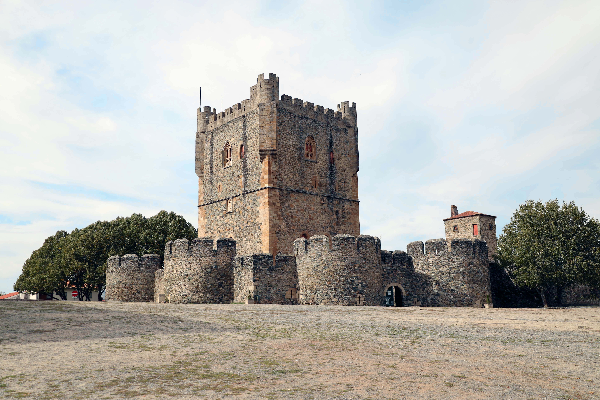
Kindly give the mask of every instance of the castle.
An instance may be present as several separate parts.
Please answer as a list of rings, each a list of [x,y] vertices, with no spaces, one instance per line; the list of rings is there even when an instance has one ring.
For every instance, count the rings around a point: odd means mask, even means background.
[[[215,303],[248,302],[286,304],[481,306],[492,301],[489,262],[496,248],[495,216],[472,212],[459,214],[455,206],[451,206],[451,217],[445,220],[446,238],[410,243],[406,252],[381,250],[380,239],[360,234],[358,188],[359,153],[356,104],[345,102],[339,104],[336,111],[285,95],[279,96],[279,79],[275,74],[261,75],[250,89],[250,98],[219,113],[207,106],[197,110],[195,171],[198,177],[198,239],[190,241],[182,239],[167,243],[162,266],[158,256],[147,255],[140,258],[134,255],[108,258],[106,300],[190,303]]]

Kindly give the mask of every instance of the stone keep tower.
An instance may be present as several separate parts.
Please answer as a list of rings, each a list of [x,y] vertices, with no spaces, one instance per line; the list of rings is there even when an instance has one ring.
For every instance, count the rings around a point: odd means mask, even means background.
[[[236,240],[238,256],[263,253],[276,254],[293,254],[293,240],[301,237],[343,234],[359,235],[358,168],[358,140],[356,103],[342,102],[335,111],[285,95],[279,96],[279,78],[273,73],[266,80],[262,73],[250,90],[250,98],[219,113],[207,106],[197,110],[197,122],[195,171],[199,179],[198,206],[198,237],[230,237]]]

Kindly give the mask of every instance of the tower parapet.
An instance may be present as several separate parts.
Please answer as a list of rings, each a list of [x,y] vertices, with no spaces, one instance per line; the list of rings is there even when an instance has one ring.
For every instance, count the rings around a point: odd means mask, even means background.
[[[166,302],[175,303],[230,303],[233,299],[233,262],[236,252],[236,242],[230,239],[219,239],[215,241],[210,238],[198,238],[191,241],[180,239],[166,243],[165,253],[163,282]]]
[[[154,290],[155,272],[161,267],[160,256],[153,254],[147,254],[140,257],[134,254],[128,254],[123,256],[113,256],[107,259],[106,282],[106,291],[105,300],[110,301],[137,302],[135,301],[152,301],[154,297]]]
[[[352,126],[356,126],[357,122],[357,116],[356,103],[352,102],[351,106],[349,101],[345,101],[337,106],[338,112],[342,113],[341,114],[343,119],[350,123]]]
[[[260,74],[257,79],[257,83],[250,88],[250,101],[254,104],[277,102],[279,99],[279,78],[273,73],[269,73],[269,77],[266,79],[264,78],[264,74]]]

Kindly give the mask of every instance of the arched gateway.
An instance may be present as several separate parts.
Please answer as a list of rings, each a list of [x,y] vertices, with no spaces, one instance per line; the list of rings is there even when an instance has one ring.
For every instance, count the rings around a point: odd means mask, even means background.
[[[404,307],[404,300],[405,294],[402,286],[396,283],[391,283],[393,284],[388,285],[384,292],[385,297],[385,301],[384,305],[388,307]]]

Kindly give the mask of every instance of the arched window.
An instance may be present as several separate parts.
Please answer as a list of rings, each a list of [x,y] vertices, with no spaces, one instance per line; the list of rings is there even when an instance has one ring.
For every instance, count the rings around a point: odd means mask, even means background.
[[[316,161],[316,146],[314,138],[312,136],[308,136],[306,139],[305,144],[305,159],[314,161],[315,159]]]
[[[227,142],[224,147],[222,155],[223,157],[223,167],[228,167],[232,165],[232,152],[231,145]]]

